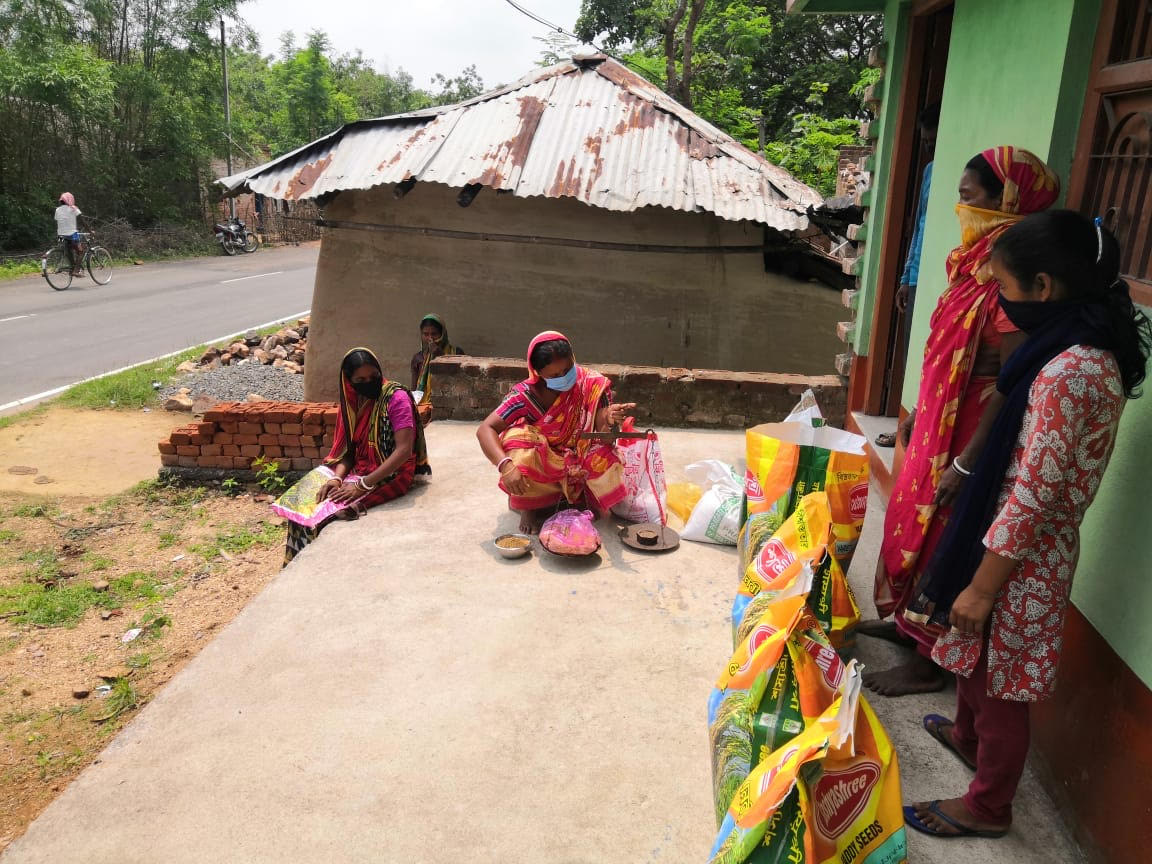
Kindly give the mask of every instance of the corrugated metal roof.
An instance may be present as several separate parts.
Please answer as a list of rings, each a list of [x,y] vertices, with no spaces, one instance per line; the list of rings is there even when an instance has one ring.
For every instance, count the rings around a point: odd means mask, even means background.
[[[229,191],[247,189],[273,198],[300,200],[348,189],[365,189],[410,179],[459,187],[477,183],[521,196],[572,197],[593,206],[624,212],[655,205],[690,212],[709,211],[727,220],[752,220],[787,232],[807,228],[806,206],[822,202],[819,194],[679,104],[649,82],[599,54],[551,66],[508,86],[460,104],[349,124],[331,134],[267,164],[220,180]]]

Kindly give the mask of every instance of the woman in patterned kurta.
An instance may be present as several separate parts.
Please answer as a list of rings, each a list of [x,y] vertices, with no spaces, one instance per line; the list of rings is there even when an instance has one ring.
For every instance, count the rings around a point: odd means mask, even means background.
[[[935,836],[1003,836],[1012,822],[1012,803],[1029,749],[1029,703],[1048,697],[1054,685],[1066,609],[1079,549],[1079,526],[1099,487],[1113,449],[1125,398],[1138,396],[1152,339],[1149,320],[1131,304],[1126,284],[1118,278],[1119,250],[1112,236],[1071,210],[1036,215],[1008,230],[996,245],[992,264],[1002,288],[1001,307],[1030,338],[1006,365],[997,386],[1005,399],[984,451],[956,505],[956,514],[906,614],[951,628],[936,641],[932,659],[957,675],[957,708],[954,722],[933,714],[924,719],[926,731],[975,769],[975,776],[964,798],[919,803],[904,809],[909,826]]]

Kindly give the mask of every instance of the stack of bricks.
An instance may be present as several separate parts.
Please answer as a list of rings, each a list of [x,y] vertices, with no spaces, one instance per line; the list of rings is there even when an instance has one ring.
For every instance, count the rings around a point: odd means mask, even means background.
[[[282,471],[308,471],[320,464],[331,448],[338,415],[338,407],[332,403],[265,402],[221,403],[205,413],[201,422],[189,424],[173,430],[168,439],[158,443],[162,465],[171,468],[250,470],[253,461],[260,458],[277,462]]]

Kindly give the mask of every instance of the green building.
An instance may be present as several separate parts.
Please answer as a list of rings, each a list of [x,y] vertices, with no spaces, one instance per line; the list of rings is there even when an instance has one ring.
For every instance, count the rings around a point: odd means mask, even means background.
[[[872,187],[861,196],[868,215],[859,235],[865,242],[856,266],[859,288],[851,337],[850,406],[857,414],[901,416],[916,400],[920,357],[932,308],[945,287],[944,260],[959,240],[956,185],[967,159],[989,147],[1006,144],[1032,149],[1062,177],[1062,205],[1105,219],[1124,249],[1123,271],[1139,304],[1152,306],[1152,154],[1152,1],[1136,0],[788,0],[791,13],[876,13],[884,16],[883,77],[872,95],[876,118],[865,130],[873,142]],[[1112,464],[1082,530],[1082,550],[1067,627],[1057,696],[1034,710],[1034,744],[1054,775],[1053,793],[1085,850],[1096,860],[1149,861],[1152,834],[1152,564],[1141,543],[1152,531],[1152,394],[1128,405]],[[919,179],[928,157],[915,122],[920,109],[939,101],[941,114],[910,347],[904,346],[894,297],[911,232]]]

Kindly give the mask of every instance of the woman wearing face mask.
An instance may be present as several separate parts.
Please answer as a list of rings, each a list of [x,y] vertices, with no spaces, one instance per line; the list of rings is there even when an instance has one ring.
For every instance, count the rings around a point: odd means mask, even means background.
[[[431,363],[438,357],[459,355],[467,353],[449,341],[447,329],[441,318],[437,315],[430,313],[422,318],[420,326],[421,340],[421,350],[414,355],[411,362],[412,382],[412,390],[417,400],[417,407],[422,424],[426,426],[432,420],[431,377]]]
[[[955,722],[930,714],[924,728],[977,772],[966,797],[919,803],[905,809],[907,822],[919,831],[945,837],[979,834],[999,837],[1011,825],[1013,799],[1029,746],[1029,703],[1047,698],[1053,690],[1066,608],[1078,556],[1080,524],[1099,487],[1112,452],[1125,399],[1139,396],[1152,340],[1152,324],[1133,304],[1119,273],[1120,252],[1114,237],[1078,213],[1064,210],[1036,215],[1007,230],[996,244],[991,265],[1002,289],[1001,308],[1029,337],[1001,370],[997,386],[1003,400],[980,456],[973,464],[947,529],[906,613],[946,630],[935,646],[932,659],[958,675]]]
[[[933,312],[921,373],[921,383],[916,407],[901,429],[906,448],[904,465],[894,487],[886,515],[884,538],[875,579],[875,601],[881,619],[894,614],[893,623],[863,622],[859,633],[899,642],[915,649],[908,662],[888,670],[866,673],[863,682],[873,690],[889,697],[943,689],[947,678],[929,658],[940,630],[931,625],[908,620],[903,615],[919,577],[937,545],[949,515],[951,502],[979,453],[985,432],[999,404],[995,384],[1002,365],[1025,338],[999,308],[999,287],[989,266],[993,245],[1006,229],[1028,214],[1048,209],[1059,194],[1059,180],[1034,154],[1018,148],[1000,147],[982,152],[967,163],[960,182],[957,210],[963,242],[950,253],[947,263],[948,286]]]
[[[535,533],[542,518],[564,501],[604,512],[624,498],[623,466],[610,445],[579,439],[580,432],[605,431],[623,421],[635,403],[613,404],[609,379],[575,364],[569,339],[555,331],[545,331],[532,340],[528,353],[529,378],[515,386],[498,408],[486,418],[477,433],[483,452],[500,473],[500,488],[509,495],[510,507],[521,514],[520,532]]]
[[[323,466],[312,472],[282,496],[279,502],[291,502],[299,510],[291,510],[282,505],[275,511],[289,520],[285,564],[316,538],[326,522],[309,527],[315,507],[298,505],[301,489],[307,489],[316,506],[326,501],[337,506],[331,518],[355,519],[370,507],[401,497],[409,491],[416,475],[430,473],[423,430],[418,421],[412,393],[395,382],[384,379],[380,364],[369,349],[357,348],[347,353],[342,362],[340,373],[340,410],[332,448]]]

